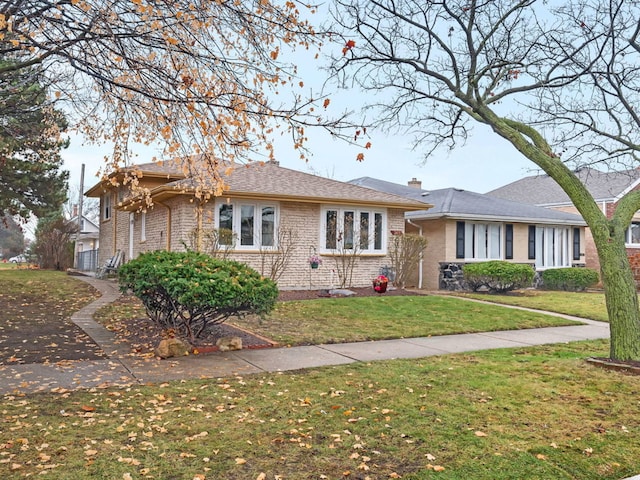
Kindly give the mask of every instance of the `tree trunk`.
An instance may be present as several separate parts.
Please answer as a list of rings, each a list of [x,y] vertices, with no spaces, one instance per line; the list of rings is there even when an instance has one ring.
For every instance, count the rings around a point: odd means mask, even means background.
[[[601,267],[601,273],[610,325],[610,358],[621,361],[632,360],[640,360],[640,316],[636,286],[627,256],[623,236],[616,236],[605,240],[596,240]]]

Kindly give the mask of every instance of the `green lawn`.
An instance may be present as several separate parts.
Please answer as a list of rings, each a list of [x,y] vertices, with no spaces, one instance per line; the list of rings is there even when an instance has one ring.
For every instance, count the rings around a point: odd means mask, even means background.
[[[503,304],[514,305],[543,310],[556,312],[579,317],[608,322],[608,317],[603,293],[595,292],[568,292],[528,290],[524,290],[504,295],[469,293],[461,293],[455,295]]]
[[[0,470],[2,477],[14,479],[41,474],[59,480],[83,478],[230,479],[475,479],[547,479],[616,480],[640,473],[640,420],[637,415],[640,378],[603,370],[584,364],[583,357],[607,354],[607,342],[586,342],[566,345],[492,351],[405,361],[391,361],[317,369],[303,372],[180,382],[154,385],[5,397],[0,402]]]
[[[278,303],[273,313],[265,320],[254,317],[230,321],[235,324],[285,345],[333,343],[453,334],[566,325],[575,323],[564,319],[536,313],[520,311],[491,305],[485,305],[449,297],[431,296],[378,296],[372,297],[321,299]]]
[[[602,370],[584,362],[584,357],[608,355],[606,340],[549,346],[497,350],[420,359],[362,363],[293,372],[78,391],[0,397],[0,478],[15,479],[38,476],[66,480],[81,478],[130,479],[361,479],[546,479],[617,480],[640,473],[640,420],[638,416],[640,377]],[[298,330],[309,338],[350,339],[383,335],[387,329],[400,336],[432,334],[498,328],[519,328],[555,318],[445,296],[328,299],[280,304],[271,319],[263,321],[265,331],[284,338]],[[56,272],[0,271],[0,287],[6,301],[19,292],[40,298],[31,308],[54,309],[67,295],[78,307],[88,299],[90,291],[78,292],[79,281]],[[140,314],[139,306],[123,304],[102,312],[114,317]]]

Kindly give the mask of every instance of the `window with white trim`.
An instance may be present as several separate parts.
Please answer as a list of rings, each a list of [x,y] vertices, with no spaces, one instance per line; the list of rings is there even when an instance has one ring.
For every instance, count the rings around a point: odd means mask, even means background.
[[[141,228],[140,241],[145,243],[146,239],[146,212],[141,212],[140,221],[140,230]]]
[[[535,265],[537,269],[545,268],[564,267],[570,267],[572,258],[571,251],[573,240],[570,227],[535,226]]]
[[[457,234],[456,257],[468,260],[489,260],[502,259],[502,224],[492,223],[457,222]]]
[[[108,192],[103,195],[102,200],[102,220],[109,220],[112,215],[112,192]]]
[[[336,250],[345,251],[355,251],[363,253],[386,253],[386,244],[385,237],[387,217],[386,211],[349,208],[326,207],[321,210],[321,252],[329,253]]]
[[[233,232],[233,238],[237,239],[235,247],[241,249],[276,248],[277,224],[279,209],[276,204],[267,204],[244,201],[236,201],[228,203],[219,203],[216,208],[216,228],[228,230]],[[225,236],[220,236],[222,241]]]
[[[640,222],[633,221],[630,225],[627,231],[626,240],[626,245],[640,245]]]

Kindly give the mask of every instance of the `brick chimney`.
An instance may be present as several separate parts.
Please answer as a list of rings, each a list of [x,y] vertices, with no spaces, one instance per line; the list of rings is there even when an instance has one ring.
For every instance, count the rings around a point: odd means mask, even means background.
[[[73,206],[73,213],[72,218],[77,217],[78,215],[78,206],[79,205],[75,204]]]
[[[422,182],[415,177],[414,177],[409,181],[407,182],[408,186],[418,189],[421,189],[422,187]]]

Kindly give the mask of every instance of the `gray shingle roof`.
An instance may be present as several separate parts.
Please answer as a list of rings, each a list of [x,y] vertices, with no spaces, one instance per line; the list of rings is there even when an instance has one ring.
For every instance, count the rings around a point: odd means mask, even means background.
[[[566,205],[572,203],[568,196],[552,178],[545,174],[526,177],[491,191],[487,195],[498,198],[536,205]],[[614,172],[604,172],[589,168],[583,168],[575,172],[577,176],[586,186],[596,201],[610,201],[616,198],[635,182],[640,179],[640,170],[630,170]]]
[[[285,200],[291,199],[313,202],[329,202],[373,205],[410,210],[424,209],[432,206],[422,198],[413,199],[383,192],[282,167],[273,162],[256,162],[245,165],[237,165],[231,172],[226,172],[224,167],[219,170],[227,189],[224,194],[230,196],[247,196]],[[192,190],[197,185],[192,178],[185,178],[180,166],[172,162],[135,165],[134,167],[143,174],[158,176],[168,175],[167,183],[151,191],[152,196],[159,193],[174,194]]]
[[[432,209],[408,213],[406,218],[417,219],[442,218],[444,217],[469,220],[504,221],[531,223],[546,223],[580,225],[586,224],[580,216],[568,213],[527,204],[494,198],[487,195],[453,188],[448,188],[428,191],[375,179],[365,177],[354,180],[359,184],[379,189],[388,189],[399,193],[403,191],[412,198],[419,196],[435,206]]]

